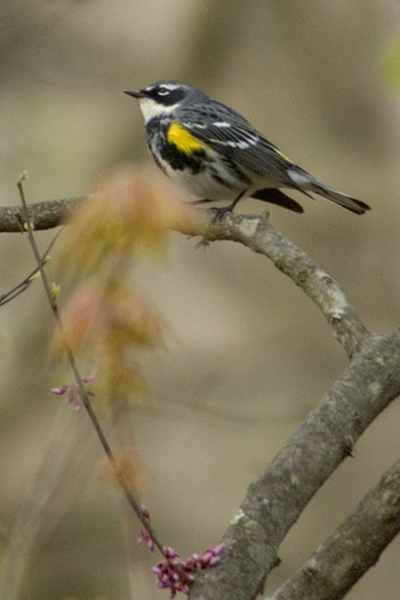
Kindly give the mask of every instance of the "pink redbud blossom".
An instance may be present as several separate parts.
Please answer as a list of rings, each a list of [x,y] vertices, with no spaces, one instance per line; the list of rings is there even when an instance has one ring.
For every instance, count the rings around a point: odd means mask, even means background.
[[[189,594],[189,584],[195,582],[195,572],[218,564],[225,549],[225,543],[221,543],[215,546],[211,546],[202,554],[194,553],[185,560],[170,546],[163,546],[164,560],[151,568],[152,572],[156,574],[157,578],[157,587],[161,589],[169,588],[170,592],[170,599],[174,598],[177,592],[181,592],[187,595]],[[138,543],[146,543],[152,551],[154,548],[154,541],[150,534],[140,530],[137,539]],[[141,504],[141,510],[143,515],[150,520],[149,512],[145,506]]]
[[[52,387],[51,390],[52,393],[58,395],[63,395],[67,390],[68,386],[64,385],[63,385],[56,387]]]

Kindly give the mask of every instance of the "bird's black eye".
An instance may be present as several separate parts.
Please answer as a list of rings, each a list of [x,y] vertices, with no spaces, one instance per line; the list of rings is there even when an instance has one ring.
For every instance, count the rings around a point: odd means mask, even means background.
[[[168,96],[166,95],[170,94],[171,90],[165,87],[160,87],[157,91],[158,95],[161,96]]]

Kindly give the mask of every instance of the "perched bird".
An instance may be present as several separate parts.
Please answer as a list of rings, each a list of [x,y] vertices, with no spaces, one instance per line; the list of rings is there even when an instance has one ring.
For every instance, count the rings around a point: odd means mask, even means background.
[[[216,218],[233,209],[240,199],[250,197],[276,204],[298,213],[304,212],[300,204],[280,191],[281,187],[296,190],[310,197],[310,192],[321,196],[357,214],[362,214],[370,208],[367,204],[351,197],[321,182],[293,163],[238,113],[229,107],[211,98],[193,86],[175,81],[159,81],[139,91],[126,91],[128,95],[138,99],[145,122],[148,146],[157,165],[179,185],[199,198],[198,203],[225,200],[231,203],[227,206],[215,209]]]

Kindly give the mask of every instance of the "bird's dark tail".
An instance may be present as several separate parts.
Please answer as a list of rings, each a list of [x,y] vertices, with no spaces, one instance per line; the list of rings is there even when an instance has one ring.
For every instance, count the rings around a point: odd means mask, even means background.
[[[308,173],[299,167],[293,165],[288,171],[288,175],[292,180],[295,188],[307,194],[309,192],[317,194],[353,212],[357,214],[363,214],[368,210],[370,210],[370,206],[363,202],[353,198],[317,180]]]

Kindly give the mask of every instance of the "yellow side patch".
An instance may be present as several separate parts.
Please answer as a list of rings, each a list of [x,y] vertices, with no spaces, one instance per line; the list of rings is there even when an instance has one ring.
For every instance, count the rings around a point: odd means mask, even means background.
[[[176,123],[172,123],[168,130],[167,134],[167,138],[168,142],[173,144],[181,151],[187,154],[190,154],[196,151],[203,150],[207,149],[207,145],[204,143],[198,140],[189,132],[175,122]]]

